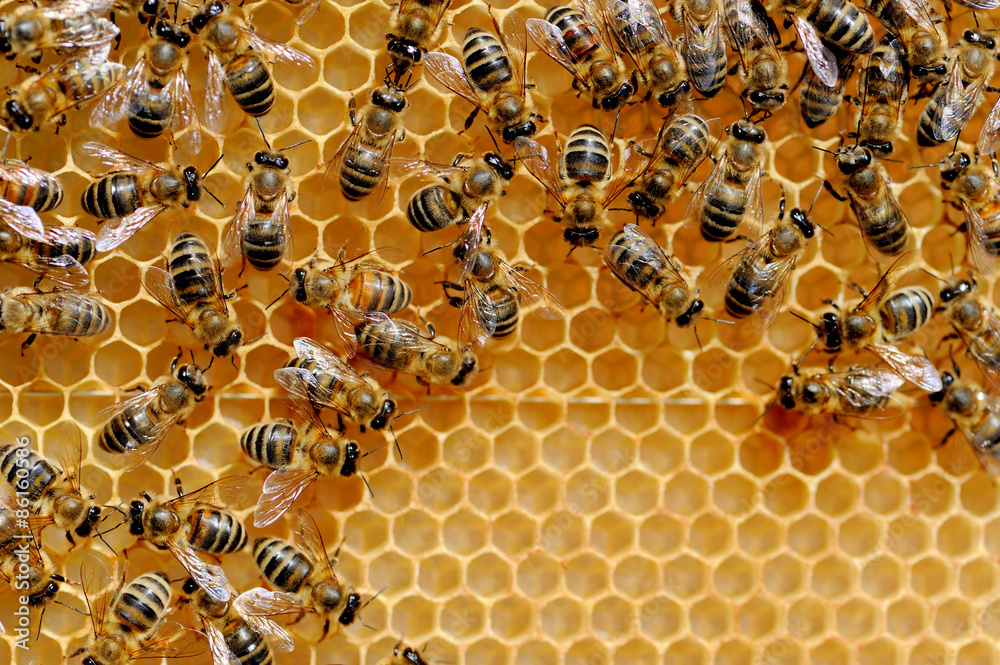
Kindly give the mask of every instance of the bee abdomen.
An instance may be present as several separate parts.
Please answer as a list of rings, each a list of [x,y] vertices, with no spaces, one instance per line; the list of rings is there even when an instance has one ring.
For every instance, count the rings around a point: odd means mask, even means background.
[[[284,230],[284,224],[277,220],[271,215],[263,215],[257,214],[249,223],[243,239],[243,249],[250,264],[261,270],[267,270],[272,269],[280,263],[284,255],[287,243],[287,239]]]
[[[201,239],[189,232],[183,232],[176,237],[170,258],[169,271],[173,279],[175,292],[180,300],[185,303],[196,303],[214,296],[217,292],[217,278],[214,264],[207,247]]]
[[[407,329],[398,327],[390,321],[366,321],[355,326],[355,333],[359,344],[375,363],[396,371],[403,371],[410,365],[414,353],[413,349],[419,349],[421,345],[420,340]]]
[[[881,252],[890,255],[896,255],[903,251],[909,242],[909,228],[902,212],[893,205],[883,203],[870,211],[870,215],[860,227],[862,234]]]
[[[353,201],[361,200],[373,192],[381,180],[382,174],[386,167],[380,152],[364,145],[347,146],[340,174],[340,187],[345,197]]]
[[[629,286],[640,289],[645,287],[655,279],[657,275],[666,268],[659,258],[659,253],[656,248],[637,242],[627,243],[625,232],[619,232],[611,239],[609,254],[616,267],[615,272],[623,278]]]
[[[874,45],[874,33],[867,19],[855,5],[845,0],[840,0],[838,8],[837,3],[819,2],[815,4],[807,20],[814,25],[819,32],[837,46],[849,52],[862,53],[870,52]]]
[[[28,500],[32,506],[41,499],[45,492],[59,478],[59,473],[43,458],[33,450],[28,450],[26,456],[18,456],[19,445],[13,444],[8,444],[0,448],[0,468],[5,476],[8,484],[17,491],[26,492]],[[18,477],[18,470],[26,470],[27,476]],[[18,485],[19,481],[25,484]]]
[[[267,113],[273,104],[275,97],[273,79],[265,63],[256,54],[252,53],[241,56],[228,65],[225,72],[227,86],[239,106],[248,114],[252,116],[259,116]]]
[[[919,329],[929,321],[934,311],[934,297],[928,290],[922,287],[915,286],[901,289],[886,300],[880,309],[881,320],[887,341],[898,341]]]
[[[73,232],[76,227],[58,227],[58,234],[50,235],[46,242],[40,243],[31,240],[32,246],[40,257],[53,258],[65,255],[74,258],[82,265],[86,265],[94,259],[97,253],[96,243],[93,236]]]
[[[513,74],[510,62],[499,41],[494,35],[477,28],[469,28],[463,40],[463,60],[468,77],[480,90],[487,92],[496,87],[513,80]]]
[[[192,548],[219,554],[225,554],[240,550],[246,543],[247,535],[241,523],[233,516],[226,512],[210,508],[201,508],[189,514],[188,521],[191,527],[188,541]]]
[[[150,443],[152,438],[146,435],[154,430],[156,422],[155,415],[148,408],[139,411],[129,408],[114,415],[101,431],[98,438],[98,443],[103,450],[117,454],[122,454]]]
[[[162,134],[166,129],[171,118],[172,104],[170,93],[147,86],[145,96],[141,97],[135,95],[131,98],[128,116],[128,124],[133,133],[142,138],[154,138]]]
[[[378,271],[366,271],[351,279],[348,285],[351,303],[360,311],[370,313],[380,312],[387,314],[394,314],[405,308],[410,304],[412,297],[412,290],[404,281],[392,275]]]
[[[107,330],[111,317],[110,312],[104,304],[88,296],[68,292],[56,295],[52,304],[53,309],[58,313],[53,326],[53,333],[76,337],[97,335]]]
[[[100,219],[108,219],[127,216],[142,207],[142,196],[138,178],[130,174],[114,174],[106,176],[91,184],[85,189],[81,202],[83,207],[86,212]]]
[[[235,656],[241,665],[272,665],[273,657],[266,639],[251,628],[245,621],[241,621],[237,627],[225,634],[225,642],[229,652]]]
[[[291,464],[298,435],[296,428],[288,421],[277,421],[269,423],[261,424],[250,428],[241,436],[240,443],[242,449],[250,458],[273,469],[282,469],[287,467]]]
[[[116,620],[136,633],[143,634],[155,629],[158,621],[170,604],[172,594],[167,576],[160,572],[144,574],[125,587],[115,607],[115,616]]]
[[[407,217],[411,224],[421,232],[434,232],[461,223],[466,217],[458,198],[452,191],[440,185],[430,185],[421,189],[412,196],[407,208]]]
[[[596,50],[600,44],[598,37],[586,22],[582,14],[578,11],[565,6],[558,5],[549,9],[544,19],[553,24],[560,30],[567,48],[575,61],[584,61],[591,57],[592,52]]]
[[[311,576],[313,571],[313,564],[297,548],[278,538],[268,537],[256,540],[253,548],[255,560],[259,570],[268,581],[277,588],[288,593],[296,593],[304,586]]]
[[[519,302],[516,295],[513,291],[504,291],[497,288],[489,290],[488,294],[492,307],[493,312],[492,316],[488,317],[495,326],[495,330],[492,338],[501,339],[510,335],[516,330],[519,319]]]
[[[722,241],[728,239],[736,232],[746,213],[746,194],[745,190],[732,187],[728,183],[720,184],[720,191],[712,192],[707,196],[701,215],[700,229],[703,237],[710,241]]]
[[[596,182],[604,179],[610,166],[610,151],[607,141],[599,130],[589,125],[585,125],[575,130],[571,135],[567,143],[565,155],[565,169],[567,177],[572,180],[581,180]]]
[[[752,315],[760,308],[769,294],[769,289],[763,288],[766,284],[757,273],[756,266],[740,263],[734,271],[729,281],[724,300],[725,308],[728,313],[735,318],[744,318]]]
[[[56,208],[62,200],[64,191],[59,180],[55,176],[35,170],[37,178],[34,186],[26,186],[7,180],[0,180],[0,197],[12,203],[31,207],[37,212],[45,212]]]

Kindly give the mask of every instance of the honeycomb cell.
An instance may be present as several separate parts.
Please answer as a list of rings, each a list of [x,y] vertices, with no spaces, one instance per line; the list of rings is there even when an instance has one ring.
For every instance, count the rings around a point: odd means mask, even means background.
[[[719,563],[714,572],[714,585],[717,591],[727,598],[741,598],[754,591],[758,584],[758,575],[757,566],[749,560],[738,555],[734,555]]]
[[[880,638],[862,646],[859,653],[859,665],[900,665],[902,661],[902,651],[899,645],[889,638]]]
[[[415,640],[428,636],[435,627],[434,617],[438,614],[434,610],[434,603],[428,599],[418,595],[413,595],[400,599],[393,609],[392,618],[392,628],[398,634],[407,634],[408,639]]]
[[[810,654],[810,661],[819,665],[848,665],[853,662],[852,653],[852,649],[842,641],[835,638],[831,638],[813,648]]]
[[[691,630],[697,636],[706,641],[714,641],[731,632],[733,621],[732,611],[729,604],[717,598],[710,597],[701,600],[692,605],[688,613]]]
[[[755,483],[747,477],[737,474],[732,474],[716,480],[713,490],[713,503],[726,513],[737,516],[746,514],[749,510],[753,509],[757,499],[757,488]]]
[[[776,632],[780,626],[781,612],[773,600],[765,596],[758,596],[751,599],[740,608],[738,614],[738,627],[741,634],[755,641],[763,641]]]
[[[633,543],[632,521],[619,513],[609,512],[596,517],[591,525],[590,540],[596,550],[610,558],[630,548]]]
[[[914,481],[911,492],[913,507],[921,513],[929,515],[937,515],[948,511],[952,506],[954,499],[954,489],[948,481],[936,474],[929,474]]]
[[[513,473],[527,469],[537,458],[537,441],[534,435],[518,427],[512,427],[496,436],[493,454],[495,462],[500,468]]]
[[[698,641],[686,638],[677,641],[670,645],[666,651],[666,662],[682,663],[685,665],[707,665],[709,661],[709,653],[706,647]]]
[[[811,557],[821,554],[827,550],[832,539],[832,529],[828,522],[815,515],[806,515],[801,519],[791,524],[788,531],[788,542],[791,548],[804,557]]]
[[[963,565],[959,574],[959,586],[964,597],[972,599],[982,598],[993,594],[998,582],[998,571],[995,563],[986,559],[978,558]]]
[[[644,597],[656,589],[659,573],[656,563],[650,559],[640,556],[630,556],[619,563],[613,573],[614,588],[621,593],[633,599]]]
[[[996,648],[988,642],[978,640],[965,645],[959,650],[955,657],[956,665],[965,665],[973,663],[993,663],[997,662],[998,656]]]
[[[864,558],[879,547],[882,537],[879,523],[868,515],[856,515],[843,522],[839,529],[838,541],[842,550],[859,558]]]
[[[439,619],[439,624],[444,632],[458,640],[465,640],[478,635],[484,631],[487,620],[486,609],[479,600],[468,596],[460,596],[449,600],[443,605]]]
[[[558,480],[554,475],[540,469],[536,469],[526,474],[516,485],[516,495],[518,503],[522,508],[535,515],[547,513],[552,510],[561,499]]]
[[[818,561],[813,568],[812,575],[812,587],[815,592],[829,599],[841,598],[852,592],[857,575],[856,565],[852,561],[838,556],[832,555]]]
[[[706,480],[696,474],[685,471],[678,474],[664,486],[663,503],[674,513],[684,515],[691,515],[700,511],[707,503],[708,484]]]
[[[910,662],[916,665],[929,665],[936,662],[944,662],[949,656],[949,650],[947,645],[940,641],[932,638],[929,638],[915,645],[910,652]]]
[[[948,556],[959,558],[970,552],[980,540],[980,536],[978,524],[972,520],[962,515],[957,515],[949,518],[939,526],[937,533],[937,547],[939,551]]]
[[[616,649],[613,663],[616,665],[653,665],[659,661],[659,656],[655,645],[647,640],[641,638],[637,638],[627,642]]]
[[[861,572],[861,585],[865,592],[874,598],[881,599],[893,596],[902,588],[904,577],[904,572],[900,563],[896,558],[889,556],[880,556],[865,564]]]
[[[685,457],[685,449],[684,442],[671,433],[662,430],[658,430],[640,439],[640,459],[648,468],[659,475],[663,475],[679,467]]]
[[[749,436],[742,442],[739,448],[739,457],[742,468],[753,475],[761,478],[769,475],[778,469],[784,457],[784,445],[777,439],[762,433]]]
[[[784,534],[781,525],[771,517],[763,514],[754,514],[739,524],[737,532],[737,542],[740,549],[744,552],[756,558],[760,558],[776,550],[782,543]]]
[[[617,642],[628,634],[635,624],[634,607],[628,600],[619,597],[611,596],[597,601],[592,610],[592,626],[598,637],[607,642]]]
[[[525,598],[517,596],[511,596],[500,600],[493,605],[490,615],[490,627],[494,633],[505,639],[512,640],[519,638],[527,634],[534,628],[535,620],[532,604]]]
[[[539,621],[542,631],[553,640],[561,641],[573,638],[581,632],[585,616],[585,609],[578,601],[568,598],[557,598],[546,605],[541,609]]]
[[[513,662],[517,665],[542,665],[546,663],[556,662],[559,658],[559,655],[556,646],[541,640],[534,640],[518,646]]]
[[[673,551],[682,544],[684,536],[684,528],[682,524],[668,515],[657,514],[650,517],[641,524],[640,531],[640,544],[643,549],[656,556],[661,556]]]
[[[458,588],[462,580],[461,563],[457,558],[447,555],[437,555],[421,560],[417,579],[419,587],[426,595],[432,598],[439,598],[450,594]]]
[[[705,563],[699,559],[686,554],[682,555],[664,564],[663,573],[663,586],[678,598],[685,599],[700,596],[706,587],[708,578],[708,569]]]
[[[590,446],[590,457],[597,469],[609,474],[618,474],[624,469],[631,465],[636,456],[637,444],[635,438],[618,431],[606,431],[595,436]]]
[[[709,432],[698,437],[692,441],[690,451],[690,459],[695,468],[707,475],[712,475],[728,469],[732,465],[734,454],[734,447],[729,439],[717,433]]]
[[[852,479],[841,474],[833,474],[819,481],[816,491],[815,502],[817,507],[826,514],[835,517],[847,514],[854,508],[859,493],[857,483]]]
[[[914,563],[911,569],[910,578],[910,584],[913,590],[925,598],[930,598],[947,592],[951,587],[952,582],[953,568],[944,561],[932,556],[928,556]]]
[[[881,632],[880,619],[880,608],[870,601],[863,598],[853,598],[838,608],[836,612],[836,624],[839,634],[852,641],[864,641]]]
[[[631,471],[617,480],[615,484],[615,505],[633,515],[641,515],[649,512],[656,506],[657,498],[657,486],[658,482],[656,478],[642,471]]]
[[[515,512],[509,512],[498,517],[493,524],[492,533],[494,545],[509,556],[513,556],[523,553],[533,547],[536,541],[536,526],[532,519],[523,513]]]
[[[960,490],[960,500],[964,509],[973,515],[982,517],[992,512],[996,508],[1000,495],[997,488],[985,474],[976,474],[963,483]]]
[[[789,607],[787,613],[787,629],[796,639],[807,643],[813,642],[827,634],[830,627],[833,623],[833,616],[828,603],[812,596],[807,596],[798,600]]]
[[[375,550],[382,546],[388,539],[390,523],[386,518],[377,512],[364,510],[357,512],[346,518],[344,529],[345,536],[350,539],[353,547],[362,552]]]
[[[932,537],[929,525],[921,519],[915,519],[911,516],[904,516],[892,522],[887,531],[887,543],[890,549],[898,555],[910,558],[917,556],[925,552],[932,542]]]
[[[374,585],[380,588],[387,584],[391,585],[386,591],[390,596],[394,596],[408,593],[413,589],[416,572],[414,562],[406,556],[394,551],[388,551],[372,559],[368,567],[368,577]]]

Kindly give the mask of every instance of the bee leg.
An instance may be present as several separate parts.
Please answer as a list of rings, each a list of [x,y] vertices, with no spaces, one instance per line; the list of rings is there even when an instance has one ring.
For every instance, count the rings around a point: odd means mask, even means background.
[[[349,117],[353,127],[354,126],[357,125],[356,110],[356,100],[353,94],[349,102]]]
[[[935,449],[939,449],[945,446],[950,438],[955,433],[956,429],[954,426],[951,430],[949,430],[939,443],[935,447]]]
[[[338,424],[338,431],[340,432],[344,432],[346,428],[344,423],[342,414],[338,414],[337,416]]]
[[[146,392],[147,388],[141,384],[134,386],[131,388],[126,389],[125,392]]]
[[[21,344],[21,355],[23,356],[27,348],[34,342],[37,337],[37,333],[33,333]]]
[[[475,119],[479,112],[479,107],[475,107],[466,120],[464,126],[463,130],[460,131],[459,134],[463,133],[469,129],[472,125]]]
[[[847,197],[842,195],[834,189],[833,185],[827,180],[823,180],[823,186],[833,197],[839,201],[846,201]]]
[[[320,641],[321,642],[325,640],[329,633],[330,620],[329,618],[325,621],[323,632],[321,636]]]
[[[305,611],[304,609],[300,609],[299,613],[296,619],[289,624],[287,625],[291,626],[294,625],[298,623],[303,619],[305,615]]]

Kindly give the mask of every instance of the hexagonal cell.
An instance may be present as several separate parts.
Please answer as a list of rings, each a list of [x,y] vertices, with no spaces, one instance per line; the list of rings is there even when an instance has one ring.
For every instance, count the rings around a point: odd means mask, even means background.
[[[998,653],[996,647],[987,641],[978,640],[965,645],[959,650],[955,657],[955,661],[956,665],[971,665],[975,663],[996,663],[998,659]]]
[[[537,553],[527,558],[517,566],[517,585],[528,596],[534,598],[542,598],[556,592],[559,588],[561,581],[561,565],[557,560],[545,553]]]
[[[794,595],[804,586],[806,577],[806,569],[802,561],[791,555],[784,554],[768,561],[764,564],[763,577],[764,587],[778,597],[786,597]]]
[[[664,494],[663,503],[675,514],[690,515],[699,511],[705,506],[708,496],[708,484],[705,479],[691,472],[683,471],[669,481],[664,488]]]
[[[813,568],[812,581],[812,587],[815,592],[830,599],[840,598],[852,592],[854,588],[857,572],[854,562],[835,555],[824,558],[817,562]]]
[[[923,598],[930,598],[948,592],[951,588],[953,581],[953,565],[936,557],[928,556],[913,564],[910,573],[910,587]]]
[[[917,644],[911,649],[910,656],[910,662],[916,665],[930,665],[933,663],[945,662],[950,656],[950,651],[947,645],[940,641],[932,638],[924,640]]]
[[[615,504],[620,508],[634,515],[639,515],[649,512],[657,505],[658,483],[656,478],[642,471],[631,471],[617,480],[615,484]]]
[[[678,598],[685,599],[699,596],[706,588],[708,576],[708,569],[703,561],[687,554],[683,554],[675,559],[664,564],[663,571],[663,586]]]
[[[781,525],[767,514],[754,514],[739,524],[737,531],[737,539],[740,549],[754,557],[760,557],[776,550],[781,543],[784,535]]]
[[[487,552],[468,562],[465,581],[470,590],[480,597],[486,597],[495,596],[505,592],[509,588],[513,575],[510,564],[506,560],[492,552]]]
[[[561,349],[547,358],[544,365],[544,380],[546,385],[559,392],[570,392],[582,386],[587,381],[587,361],[582,357],[568,349]]]
[[[656,474],[663,475],[677,469],[686,458],[684,442],[673,434],[662,430],[658,430],[640,439],[640,460]]]
[[[439,623],[443,631],[459,640],[463,640],[482,633],[485,629],[487,617],[486,609],[478,599],[467,596],[460,596],[449,600],[442,608],[439,619]]]
[[[903,661],[901,648],[895,641],[889,638],[879,638],[861,647],[859,655],[859,665],[900,665]]]
[[[823,553],[828,549],[832,536],[832,529],[828,522],[815,515],[807,515],[801,519],[791,524],[788,529],[788,541],[791,548],[803,556],[810,557]]]
[[[911,493],[913,506],[918,512],[929,515],[937,515],[947,512],[954,503],[954,489],[951,482],[937,474],[929,474],[913,482]]]
[[[994,562],[983,558],[977,558],[963,565],[959,574],[959,586],[963,595],[968,598],[980,598],[992,596],[1000,579],[997,566]]]
[[[565,582],[568,592],[582,598],[589,598],[606,591],[609,587],[609,575],[608,564],[605,559],[593,554],[585,553],[566,562],[565,569]]]
[[[452,433],[444,440],[443,449],[443,458],[446,463],[458,470],[470,472],[482,467],[488,461],[491,445],[483,432],[469,428],[463,428]]]
[[[876,598],[886,598],[894,595],[902,588],[903,580],[903,570],[898,560],[891,556],[880,556],[865,564],[862,570],[861,577],[861,587],[868,594]]]
[[[461,562],[455,557],[447,555],[437,555],[421,561],[420,563],[417,581],[420,589],[429,596],[439,598],[447,595],[459,587],[462,581]]]
[[[709,654],[707,648],[702,644],[694,639],[689,639],[685,638],[677,641],[672,644],[666,649],[665,662],[678,663],[684,663],[687,665],[708,665],[709,661]]]
[[[693,551],[698,552],[707,557],[711,557],[723,554],[731,549],[733,541],[733,530],[732,525],[725,517],[712,514],[704,514],[695,519],[689,530],[689,542]]]
[[[887,540],[887,544],[890,550],[898,555],[909,558],[920,555],[928,549],[932,541],[932,537],[929,525],[925,521],[909,515],[905,515],[892,522],[887,529],[887,533],[892,535]]]
[[[779,625],[781,613],[773,600],[765,596],[757,596],[746,603],[738,610],[738,625],[740,633],[756,641],[762,641],[779,629]]]
[[[568,598],[557,598],[543,607],[540,613],[540,624],[543,632],[553,640],[562,641],[576,636],[581,631],[585,616],[585,609],[578,601]]]
[[[739,445],[739,456],[740,464],[746,471],[759,478],[767,476],[779,468],[784,458],[785,450],[783,443],[776,438],[763,433],[750,435]]]
[[[433,517],[421,511],[411,510],[397,516],[393,523],[393,538],[395,543],[405,551],[416,556],[437,546],[440,540],[439,525]]]
[[[517,484],[516,493],[517,500],[521,507],[533,515],[545,514],[554,508],[561,498],[559,481],[555,476],[541,469],[535,469],[520,479]]]
[[[803,510],[808,502],[809,491],[804,482],[796,476],[784,474],[775,478],[766,485],[763,491],[766,506],[777,515],[786,516]]]
[[[625,599],[618,597],[610,596],[600,600],[594,605],[591,617],[591,622],[594,630],[599,638],[608,642],[616,642],[627,635],[632,629],[635,624],[635,607]]]
[[[853,510],[859,495],[859,490],[855,480],[847,476],[835,473],[821,480],[817,487],[815,501],[817,507],[826,514],[834,517],[846,514]]]
[[[741,598],[753,592],[758,587],[758,566],[750,560],[735,554],[721,562],[714,571],[714,582],[716,590],[727,598]]]
[[[644,597],[655,590],[658,586],[659,572],[656,564],[653,560],[640,556],[630,556],[619,563],[616,567],[613,574],[613,581],[616,590],[633,599]]]
[[[529,516],[518,512],[509,512],[496,519],[491,530],[493,544],[501,550],[511,556],[515,556],[528,550],[535,545],[537,536],[535,523]]]
[[[937,546],[943,555],[954,557],[961,557],[970,552],[980,541],[980,532],[978,523],[963,515],[956,515],[949,518],[939,526],[937,534]]]
[[[521,471],[527,468],[536,461],[538,456],[537,449],[538,443],[535,435],[524,430],[519,427],[512,427],[495,436],[493,455],[496,465],[503,469],[513,473]]]
[[[547,465],[559,471],[566,471],[580,465],[584,462],[587,448],[586,441],[580,433],[567,428],[560,428],[545,438],[542,443],[542,457]]]
[[[508,640],[516,639],[530,632],[534,626],[535,620],[532,604],[525,598],[517,596],[511,596],[502,599],[493,605],[490,614],[490,626],[494,633]]]
[[[825,635],[832,623],[832,612],[827,602],[811,596],[807,596],[798,600],[789,607],[787,613],[787,624],[788,632],[798,640],[808,643]]]
[[[862,515],[855,515],[842,523],[839,530],[838,539],[841,548],[846,552],[860,558],[866,556],[881,546],[882,537],[880,524],[870,516]]]
[[[658,556],[662,556],[678,548],[683,542],[685,529],[678,521],[668,515],[658,514],[650,517],[641,524],[639,534],[640,546],[649,553]]]
[[[718,508],[731,515],[743,515],[754,508],[758,497],[757,485],[749,478],[739,474],[730,474],[714,482],[713,489],[713,502]]]
[[[415,568],[413,560],[396,552],[386,552],[371,560],[368,566],[368,577],[373,587],[381,588],[387,584],[391,586],[385,591],[391,595],[404,594],[412,589],[415,577]]]
[[[392,615],[392,628],[395,633],[407,635],[409,640],[416,640],[426,637],[434,630],[437,613],[433,602],[420,596],[415,595],[402,598],[393,606]]]
[[[852,641],[865,641],[875,634],[881,631],[880,621],[881,613],[880,608],[865,598],[853,598],[836,610],[836,621],[837,629],[840,635]]]

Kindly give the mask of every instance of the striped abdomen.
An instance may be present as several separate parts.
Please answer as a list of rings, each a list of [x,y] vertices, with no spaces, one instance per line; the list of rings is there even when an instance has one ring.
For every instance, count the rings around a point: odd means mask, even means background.
[[[211,298],[218,297],[219,281],[215,263],[205,243],[197,236],[189,232],[182,232],[175,240],[171,252],[168,269],[173,281],[175,294],[182,303],[192,304],[199,303]]]
[[[225,77],[226,83],[235,101],[246,113],[252,116],[259,116],[267,113],[273,104],[275,96],[273,79],[267,65],[256,52],[250,51],[234,59],[225,66]]]
[[[407,328],[401,327],[390,321],[380,320],[376,321],[365,321],[355,326],[355,333],[359,345],[375,363],[393,371],[406,371],[418,361],[423,345],[421,339]]]
[[[580,12],[569,7],[557,5],[549,9],[544,19],[556,26],[562,34],[563,40],[573,59],[578,62],[585,62],[596,55],[601,46],[599,37]]]
[[[162,134],[167,128],[171,120],[173,105],[173,101],[169,88],[160,88],[150,85],[146,85],[141,94],[134,93],[129,100],[128,124],[133,133],[142,138],[154,138]]]
[[[870,200],[861,206],[854,205],[854,196],[849,192],[862,235],[880,252],[889,255],[895,255],[903,252],[909,242],[910,232],[906,218],[891,192],[886,192],[881,197]]]
[[[487,32],[477,28],[470,28],[463,39],[462,56],[464,67],[468,78],[473,85],[485,92],[509,82],[513,80],[513,73],[509,59],[497,37]]]
[[[466,218],[458,197],[449,189],[440,185],[429,185],[417,191],[410,200],[407,209],[407,217],[411,224],[421,232],[434,232],[461,223]]]
[[[285,253],[288,241],[284,223],[270,214],[261,214],[257,213],[248,223],[242,240],[243,244],[242,249],[249,263],[259,270],[269,270],[279,265]]]
[[[88,186],[83,193],[81,203],[86,212],[100,219],[107,219],[124,217],[143,207],[143,195],[139,178],[135,175],[127,173],[119,173],[103,177]]]
[[[213,508],[202,507],[192,511],[188,517],[189,531],[187,542],[194,549],[219,554],[225,554],[240,550],[245,546],[247,539],[247,534],[241,523],[229,513]]]
[[[847,82],[854,70],[853,63],[853,55],[848,54],[844,57],[838,58],[838,78],[836,86],[832,87],[826,85],[820,81],[813,70],[809,68],[803,80],[800,91],[800,104],[801,114],[808,127],[814,128],[822,124],[835,115],[843,102],[844,90]]]
[[[701,161],[705,157],[711,135],[709,127],[702,117],[692,114],[687,114],[678,118],[667,127],[663,133],[661,144],[663,152],[662,157],[670,163],[682,166],[693,166]]]
[[[236,626],[224,633],[225,643],[230,653],[239,661],[240,665],[273,665],[273,657],[267,639],[252,629],[245,621],[240,621]]]
[[[567,142],[563,165],[566,177],[570,180],[596,182],[606,179],[610,166],[610,148],[606,139],[598,129],[590,125],[583,125],[572,132]]]
[[[485,321],[495,326],[492,337],[498,339],[511,335],[516,329],[520,316],[520,310],[519,301],[515,291],[511,289],[504,289],[498,286],[492,286],[485,292],[490,301],[493,314],[485,316]]]
[[[19,164],[15,167],[24,170],[30,170],[35,182],[28,184],[11,179],[0,178],[0,197],[17,205],[29,206],[38,212],[44,212],[54,209],[63,199],[64,191],[60,181],[53,174]]]
[[[879,310],[884,335],[887,341],[893,342],[901,340],[927,323],[934,312],[934,296],[925,288],[917,286],[902,288],[884,301]]]
[[[43,457],[33,450],[27,448],[27,455],[22,457],[17,456],[17,451],[23,447],[14,444],[6,444],[0,448],[0,471],[9,485],[17,491],[26,492],[30,507],[35,508],[37,503],[51,486],[59,479],[60,475]],[[23,470],[28,474],[19,479],[18,474],[19,469]]]
[[[634,289],[643,289],[657,278],[667,268],[661,259],[662,251],[658,247],[647,242],[642,237],[622,231],[615,234],[609,243],[608,254],[611,268],[626,285]]]
[[[114,620],[135,633],[142,635],[149,634],[156,630],[164,613],[170,605],[172,594],[169,584],[169,579],[164,573],[156,572],[142,575],[126,586],[117,601],[113,610]]]
[[[685,36],[681,48],[692,84],[697,90],[707,97],[712,97],[723,87],[727,73],[727,56],[720,16],[713,8],[708,8],[704,15],[696,15],[685,12],[684,22],[685,26]]]
[[[846,0],[825,0],[815,2],[806,20],[813,25],[822,36],[843,50],[855,53],[869,53],[874,45],[874,33],[865,15],[853,4]]]
[[[46,227],[45,243],[41,243],[28,239],[27,244],[31,246],[34,253],[43,258],[55,258],[61,256],[69,256],[75,259],[82,265],[87,265],[97,256],[96,237],[88,231],[76,227],[60,226]]]
[[[296,547],[281,539],[266,536],[255,541],[253,548],[253,553],[258,569],[268,582],[277,589],[292,594],[296,593],[304,587],[313,573],[313,562]]]
[[[767,266],[769,262],[766,257],[757,262],[742,261],[738,263],[729,280],[724,300],[726,310],[733,318],[744,318],[752,315],[762,306],[767,297],[773,293],[774,286],[774,280],[762,272]]]
[[[126,68],[118,63],[108,62],[95,66],[91,63],[84,56],[68,58],[55,67],[58,73],[51,77],[58,85],[69,100],[79,103],[90,99],[110,89],[126,73]]]
[[[393,314],[402,310],[410,304],[412,297],[412,290],[403,280],[391,274],[374,270],[367,270],[354,275],[347,286],[347,291],[352,307],[362,312]]]
[[[98,335],[106,330],[111,320],[111,313],[104,304],[89,294],[67,291],[46,294],[46,303],[49,312],[54,313],[54,318],[51,322],[50,334],[57,334],[75,337]]]
[[[260,424],[252,427],[242,434],[240,441],[240,445],[245,454],[255,461],[272,469],[282,469],[287,467],[291,464],[298,439],[298,433],[291,420],[283,419],[268,423]]]

